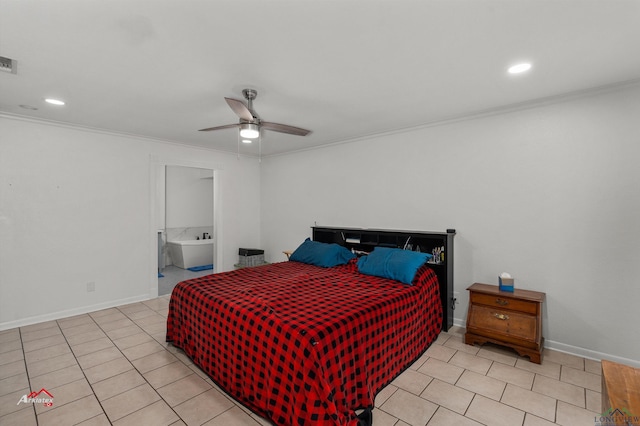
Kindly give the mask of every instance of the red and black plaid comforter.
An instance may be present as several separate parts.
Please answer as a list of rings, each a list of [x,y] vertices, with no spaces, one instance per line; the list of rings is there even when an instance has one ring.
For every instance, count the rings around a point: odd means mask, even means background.
[[[171,296],[167,324],[167,341],[180,348],[221,387],[243,404],[279,425],[354,425],[358,423],[354,410],[373,406],[375,395],[427,349],[441,329],[442,313],[437,278],[431,269],[423,267],[417,275],[413,286],[358,273],[354,264],[333,268],[322,268],[291,261],[206,276],[182,282],[176,286]]]

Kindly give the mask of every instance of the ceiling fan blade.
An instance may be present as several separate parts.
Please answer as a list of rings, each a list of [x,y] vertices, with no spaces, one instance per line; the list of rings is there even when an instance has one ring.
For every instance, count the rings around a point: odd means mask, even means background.
[[[301,128],[293,126],[276,123],[262,121],[260,126],[266,129],[282,133],[283,133],[301,136],[305,136],[311,133],[312,131]]]
[[[250,122],[254,120],[254,117],[252,113],[248,108],[242,101],[231,98],[224,97],[228,104],[233,111],[237,115],[242,119]]]
[[[229,125],[225,125],[208,128],[198,130],[200,131],[210,131],[226,129],[231,128],[235,128],[239,127],[239,124],[227,124]]]

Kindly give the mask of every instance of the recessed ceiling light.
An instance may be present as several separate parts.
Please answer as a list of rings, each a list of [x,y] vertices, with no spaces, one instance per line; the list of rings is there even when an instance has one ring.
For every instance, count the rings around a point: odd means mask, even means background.
[[[46,98],[45,101],[46,102],[53,105],[61,106],[65,105],[65,102],[57,99],[50,98]]]
[[[247,139],[243,139],[242,142],[246,144],[251,144],[252,142],[252,140]]]
[[[508,72],[511,74],[515,74],[522,73],[527,71],[531,68],[531,64],[529,63],[520,63],[509,67]]]

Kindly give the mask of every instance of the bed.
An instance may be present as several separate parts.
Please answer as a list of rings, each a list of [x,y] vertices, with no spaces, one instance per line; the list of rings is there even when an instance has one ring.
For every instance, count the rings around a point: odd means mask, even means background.
[[[360,272],[357,258],[336,266],[319,266],[294,260],[200,277],[179,283],[171,295],[167,325],[167,341],[180,348],[225,391],[248,408],[278,425],[347,425],[370,424],[375,395],[420,356],[436,338],[442,327],[442,307],[438,279],[427,263],[419,266],[409,284]]]

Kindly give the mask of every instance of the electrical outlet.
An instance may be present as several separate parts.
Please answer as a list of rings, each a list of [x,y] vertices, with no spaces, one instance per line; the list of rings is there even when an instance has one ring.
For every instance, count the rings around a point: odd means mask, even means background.
[[[86,288],[87,292],[95,292],[95,282],[89,282],[86,284]]]
[[[456,291],[453,292],[454,296],[453,296],[455,301],[455,305],[459,305],[460,303],[460,293]]]

